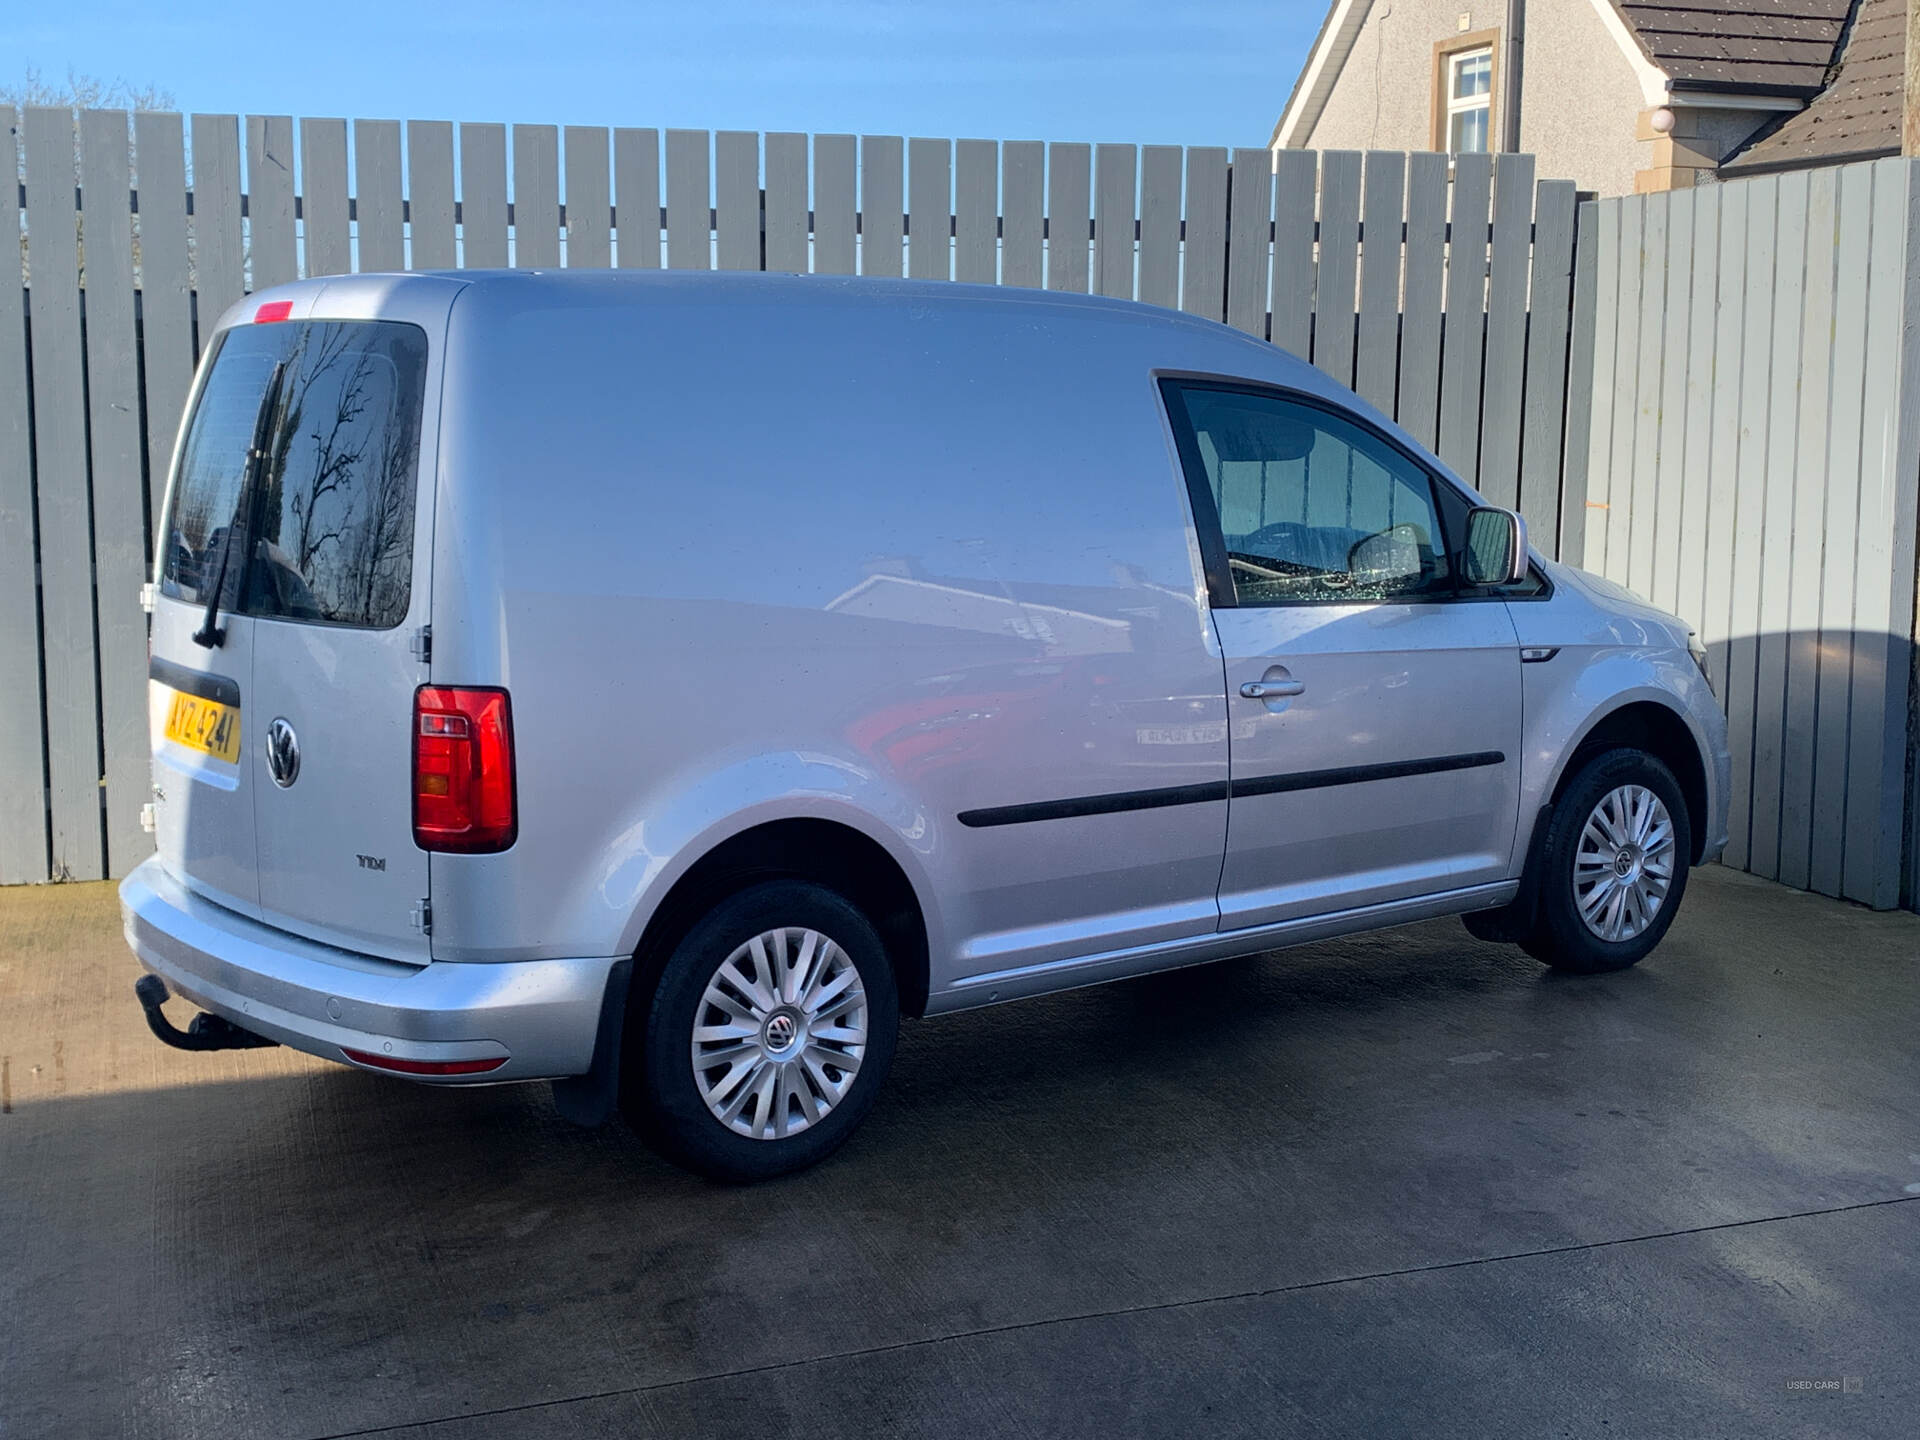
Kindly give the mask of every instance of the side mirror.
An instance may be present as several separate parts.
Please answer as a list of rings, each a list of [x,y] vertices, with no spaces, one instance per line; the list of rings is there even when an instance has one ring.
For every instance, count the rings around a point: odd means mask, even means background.
[[[1527,577],[1528,553],[1526,522],[1515,512],[1494,507],[1478,507],[1468,513],[1463,569],[1466,582],[1474,586],[1498,586],[1519,583]]]

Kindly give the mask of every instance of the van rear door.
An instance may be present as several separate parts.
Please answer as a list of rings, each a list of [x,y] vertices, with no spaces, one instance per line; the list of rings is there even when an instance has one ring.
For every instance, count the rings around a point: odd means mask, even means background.
[[[413,692],[426,678],[432,467],[438,370],[426,325],[392,318],[326,318],[331,286],[292,337],[272,461],[256,509],[244,605],[253,618],[252,742],[246,757],[254,810],[260,911],[264,921],[351,950],[424,964],[427,959],[428,862],[411,837]],[[441,295],[435,338],[444,337],[445,295]]]
[[[217,903],[258,919],[259,909],[251,767],[247,757],[260,723],[251,696],[253,620],[238,607],[256,463],[252,444],[268,423],[269,390],[285,337],[239,326],[216,337],[198,385],[179,451],[158,558],[158,593],[152,619],[149,698],[157,850],[173,875]],[[209,630],[209,601],[220,591]]]

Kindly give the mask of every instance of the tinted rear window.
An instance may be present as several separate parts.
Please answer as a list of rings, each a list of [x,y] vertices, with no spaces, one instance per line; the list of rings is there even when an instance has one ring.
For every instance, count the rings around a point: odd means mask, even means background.
[[[369,321],[241,326],[224,333],[189,426],[173,494],[161,580],[164,594],[203,604],[225,557],[222,609],[233,613],[374,628],[398,625],[407,612],[411,589],[415,496],[427,345],[423,330],[406,323]],[[268,422],[266,457],[248,488],[248,455],[275,368],[285,361],[285,374]]]

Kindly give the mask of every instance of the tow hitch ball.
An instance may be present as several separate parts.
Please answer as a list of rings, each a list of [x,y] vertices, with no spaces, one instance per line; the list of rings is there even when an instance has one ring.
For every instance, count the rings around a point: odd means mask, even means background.
[[[278,1043],[232,1024],[222,1017],[204,1012],[197,1014],[184,1032],[175,1027],[165,1014],[162,1007],[170,995],[165,984],[157,975],[147,974],[135,981],[135,992],[150,1028],[156,1037],[169,1046],[190,1051],[207,1051],[227,1049],[272,1047]]]

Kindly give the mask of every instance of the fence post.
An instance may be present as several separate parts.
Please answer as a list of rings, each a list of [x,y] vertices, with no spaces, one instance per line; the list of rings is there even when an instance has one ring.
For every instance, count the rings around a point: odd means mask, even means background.
[[[1562,525],[1561,482],[1563,460],[1572,450],[1562,448],[1563,425],[1570,419],[1569,352],[1570,318],[1576,302],[1574,273],[1576,192],[1573,182],[1546,180],[1536,186],[1530,293],[1526,324],[1526,367],[1518,495],[1519,506],[1541,548],[1557,554]]]
[[[761,270],[762,248],[759,173],[759,136],[753,132],[721,131],[715,137],[715,249],[717,268],[724,270]]]
[[[263,290],[297,278],[293,120],[287,116],[246,116],[248,250],[251,266],[251,290]],[[308,200],[308,224],[313,224],[311,197]],[[312,192],[312,175],[306,176],[306,188]],[[342,193],[344,197],[344,151],[342,163]]]
[[[1227,257],[1228,155],[1224,148],[1194,147],[1187,151],[1184,258],[1181,309],[1216,321],[1224,320]]]
[[[98,879],[104,876],[94,635],[95,630],[80,298],[75,221],[74,113],[65,107],[27,107],[24,126],[30,235],[29,254],[36,490],[41,566],[42,663],[45,673],[53,877],[63,879]]]
[[[797,133],[775,133],[765,136],[765,269],[776,272],[806,273],[808,269],[808,163],[807,136]]]
[[[567,126],[564,131],[566,265],[570,268],[607,269],[612,264],[608,131],[602,127]]]
[[[355,270],[351,245],[346,120],[308,118],[300,121],[302,213],[305,247],[305,272],[308,277],[348,274]],[[257,280],[252,289],[263,288]],[[249,183],[257,177],[250,172]]]
[[[37,608],[32,476],[29,432],[25,296],[16,242],[0,284],[0,614],[10,618],[0,625],[0,672],[8,681],[0,690],[0,884],[39,882],[48,878],[46,779],[43,763],[43,701]],[[20,235],[19,191],[12,177],[19,171],[17,110],[0,106],[0,164],[6,179],[0,186],[0,236]]]
[[[899,136],[862,136],[860,143],[860,196],[859,200],[860,272],[863,276],[899,277],[902,273],[904,208],[903,173],[903,142]]]
[[[357,269],[368,272],[391,272],[405,270],[403,179],[401,161],[401,127],[396,120],[356,120],[353,127],[358,253]]]
[[[1369,151],[1365,156],[1359,320],[1354,390],[1389,415],[1394,412],[1396,401],[1402,277],[1402,223],[1405,212],[1405,156],[1398,152]]]
[[[460,264],[456,235],[456,208],[454,178],[454,128],[450,122],[414,121],[406,126],[409,166],[406,205],[411,244],[408,265],[413,270],[453,269]]]
[[[1142,302],[1167,308],[1179,308],[1181,197],[1184,155],[1179,146],[1145,146],[1142,151],[1139,197],[1138,297]]]
[[[1046,288],[1084,293],[1088,292],[1089,270],[1091,151],[1087,143],[1055,143],[1048,145],[1048,185],[1046,219]]]
[[[1273,197],[1271,152],[1263,148],[1235,149],[1229,169],[1229,200],[1226,305],[1226,323],[1265,340],[1268,327],[1269,237],[1272,229]]]
[[[554,125],[516,125],[512,127],[513,167],[513,263],[516,268],[553,268],[559,265],[559,181],[558,130]]]
[[[1583,563],[1595,404],[1594,377],[1598,346],[1596,301],[1599,263],[1597,202],[1588,201],[1577,206],[1573,259],[1573,291],[1570,329],[1565,432],[1559,500],[1558,558],[1572,564]]]
[[[138,599],[146,565],[147,516],[143,480],[132,233],[129,203],[129,116],[123,110],[88,110],[81,113],[87,383],[93,558],[100,696],[101,776],[105,802],[106,874],[120,877],[153,850],[139,820],[152,786],[148,745],[146,620]]]
[[[956,146],[955,182],[955,279],[962,282],[992,284],[997,280],[999,200],[999,156],[997,143],[989,140],[960,140]]]
[[[908,271],[913,278],[946,280],[952,277],[950,220],[953,215],[952,146],[946,139],[912,138],[908,145],[909,195]]]
[[[620,268],[658,269],[661,263],[662,210],[660,196],[660,141],[656,128],[619,128],[614,131],[614,209],[616,260]]]

